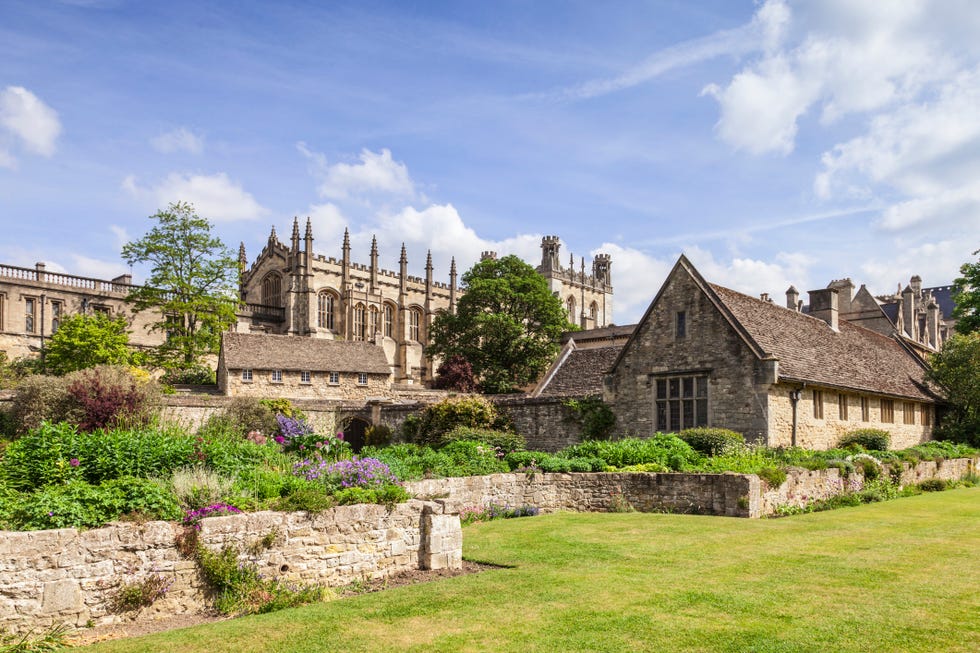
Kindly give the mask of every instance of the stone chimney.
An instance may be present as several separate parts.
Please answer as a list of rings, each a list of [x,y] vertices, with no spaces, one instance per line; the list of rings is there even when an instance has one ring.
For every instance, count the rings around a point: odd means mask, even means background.
[[[921,297],[922,282],[922,278],[918,275],[913,275],[910,280],[910,286],[916,297]]]
[[[792,310],[798,310],[799,296],[799,292],[792,284],[786,292],[786,307]]]
[[[484,251],[481,253],[480,262],[487,260],[493,260],[497,259],[497,253],[494,251]]]
[[[941,345],[939,334],[939,316],[940,312],[939,307],[934,299],[930,297],[930,301],[927,307],[927,316],[926,320],[929,345],[938,350]]]
[[[36,262],[35,266],[36,272],[37,281],[42,282],[46,281],[45,273],[46,269],[46,264],[43,262]]]
[[[838,292],[837,288],[827,288],[809,291],[809,311],[811,316],[823,320],[835,331],[839,331],[839,315]]]
[[[851,310],[851,303],[853,295],[854,285],[850,278],[846,278],[838,280],[833,280],[828,286],[828,288],[833,288],[838,290],[838,304],[840,313],[848,314]]]
[[[915,313],[915,292],[910,285],[901,292],[902,302],[903,329],[906,335],[913,340],[918,341],[917,326],[917,322]]]

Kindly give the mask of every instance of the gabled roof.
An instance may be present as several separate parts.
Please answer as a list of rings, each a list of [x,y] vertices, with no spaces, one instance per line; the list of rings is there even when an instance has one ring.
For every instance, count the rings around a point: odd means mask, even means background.
[[[222,358],[227,369],[256,369],[328,372],[362,372],[380,374],[390,374],[390,368],[382,348],[370,343],[292,336],[232,333],[228,332],[222,336]]]
[[[578,343],[597,341],[625,341],[632,333],[636,327],[635,323],[628,325],[614,325],[578,331],[570,331],[562,334],[561,341],[563,343],[574,340]]]
[[[610,370],[623,345],[615,344],[601,347],[577,348],[574,340],[570,340],[564,347],[555,364],[551,367],[538,387],[531,393],[533,397],[544,396],[580,397],[601,394],[603,387],[603,378]]]
[[[686,257],[682,255],[639,323],[646,323],[664,291],[676,274],[687,273],[702,290],[754,354],[760,359],[770,357],[777,359],[780,380],[794,381],[865,392],[924,400],[934,399],[924,388],[924,368],[920,361],[895,339],[841,320],[836,332],[823,320],[707,282],[703,278]],[[639,325],[612,366],[616,367],[632,346],[640,330]]]

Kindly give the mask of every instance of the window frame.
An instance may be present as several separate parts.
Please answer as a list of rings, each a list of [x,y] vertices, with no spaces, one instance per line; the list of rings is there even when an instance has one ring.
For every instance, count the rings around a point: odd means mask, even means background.
[[[354,307],[352,339],[355,341],[365,341],[366,326],[367,313],[365,305],[362,303],[357,303]]]
[[[814,419],[823,420],[825,412],[824,409],[824,402],[823,391],[815,389],[812,391],[813,411],[813,415]]]
[[[336,386],[340,384],[340,376],[339,372],[333,371],[328,372],[328,384]]]
[[[385,303],[383,307],[383,337],[393,337],[394,329],[394,308],[391,304]]]
[[[37,333],[37,306],[38,298],[33,296],[24,297],[24,322],[25,332],[29,334],[33,334]]]
[[[687,339],[687,310],[680,310],[674,312],[674,336],[676,340]]]
[[[903,424],[908,425],[916,425],[915,414],[915,403],[910,401],[905,401],[903,404]]]
[[[886,423],[893,424],[895,419],[894,414],[894,400],[883,398],[879,400],[879,405],[880,419],[881,423]]]
[[[300,371],[300,384],[308,385],[312,383],[312,371]]]
[[[335,294],[331,291],[327,290],[323,290],[318,293],[317,298],[317,327],[333,331],[336,329],[336,313],[337,299]]]
[[[280,368],[276,370],[270,370],[270,383],[283,383],[283,372]]]
[[[368,385],[368,374],[363,372],[359,372],[357,379],[357,385],[364,386]]]
[[[870,397],[862,396],[861,399],[861,422],[871,422],[871,402]]]
[[[409,310],[409,340],[417,342],[421,342],[421,337],[422,333],[421,328],[421,310],[414,307]]]
[[[253,383],[253,368],[243,368],[241,372],[241,381],[244,383]]]
[[[50,333],[53,335],[57,331],[61,324],[63,317],[64,305],[64,301],[60,300],[51,300],[51,329]]]
[[[708,372],[692,372],[679,374],[659,375],[652,378],[654,411],[654,424],[657,432],[668,433],[675,433],[688,428],[710,425],[710,407],[709,376]]]
[[[840,421],[849,421],[849,408],[847,395],[843,393],[838,393],[838,417]]]

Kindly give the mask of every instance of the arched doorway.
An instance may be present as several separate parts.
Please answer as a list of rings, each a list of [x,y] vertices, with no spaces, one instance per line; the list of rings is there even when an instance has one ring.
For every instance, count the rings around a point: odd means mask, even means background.
[[[365,435],[366,429],[371,425],[366,420],[356,417],[351,417],[344,421],[342,431],[344,435],[344,440],[350,444],[354,453],[359,453],[365,445]]]

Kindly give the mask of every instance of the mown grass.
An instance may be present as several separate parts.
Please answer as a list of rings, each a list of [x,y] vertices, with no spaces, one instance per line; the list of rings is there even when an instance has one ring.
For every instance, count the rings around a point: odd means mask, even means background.
[[[382,651],[940,651],[975,651],[980,637],[980,565],[980,488],[968,488],[834,511],[773,520],[750,520],[663,514],[566,514],[474,524],[464,530],[464,553],[468,559],[512,566],[487,572],[141,638],[99,644],[94,651]]]

